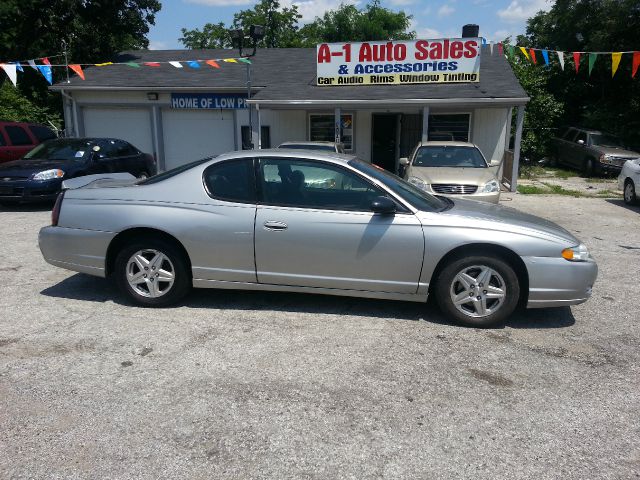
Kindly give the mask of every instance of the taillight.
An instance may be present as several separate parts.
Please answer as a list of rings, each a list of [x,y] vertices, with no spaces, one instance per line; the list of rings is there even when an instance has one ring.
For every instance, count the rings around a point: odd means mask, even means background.
[[[66,190],[64,190],[58,194],[56,201],[52,210],[51,221],[52,226],[57,226],[58,224],[60,213],[62,201]]]

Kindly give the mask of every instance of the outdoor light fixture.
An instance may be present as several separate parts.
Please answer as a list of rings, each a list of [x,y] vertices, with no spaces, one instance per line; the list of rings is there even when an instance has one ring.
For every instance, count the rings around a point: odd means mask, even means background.
[[[246,37],[243,29],[232,29],[228,31],[230,37],[232,42],[232,46],[239,49],[240,56],[245,58],[255,56],[257,47],[257,43],[265,37],[265,27],[260,25],[251,25],[249,29],[249,36]],[[246,39],[251,39],[251,48],[254,50],[249,54],[245,54],[243,51]]]
[[[255,41],[253,42],[257,42],[265,37],[265,30],[264,26],[258,25],[251,25],[249,32],[249,36]]]
[[[148,100],[153,101],[157,101],[159,97],[158,93],[154,92],[148,92],[147,95]]]
[[[229,35],[231,38],[233,47],[241,49],[242,51],[244,36],[244,31],[241,29],[231,29],[233,30],[229,30]]]

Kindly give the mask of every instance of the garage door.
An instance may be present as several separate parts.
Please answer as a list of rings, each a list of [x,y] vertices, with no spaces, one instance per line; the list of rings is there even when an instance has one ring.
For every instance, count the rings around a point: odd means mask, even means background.
[[[85,107],[83,110],[85,132],[85,136],[92,137],[111,137],[126,140],[140,150],[147,153],[154,153],[152,134],[152,123],[150,110],[146,109],[124,108],[103,108]]]
[[[229,111],[207,110],[203,111],[195,110],[179,110],[163,109],[162,115],[163,119],[164,148],[165,152],[165,165],[167,170],[180,165],[212,155],[235,150],[233,113]]]

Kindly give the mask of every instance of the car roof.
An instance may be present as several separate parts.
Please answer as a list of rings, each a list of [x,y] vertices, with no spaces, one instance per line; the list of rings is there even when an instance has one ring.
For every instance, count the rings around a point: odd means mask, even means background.
[[[470,142],[454,141],[428,141],[426,142],[421,142],[418,146],[444,146],[465,147],[477,147],[476,145]]]
[[[271,149],[249,150],[227,152],[214,158],[217,160],[223,160],[232,158],[261,157],[294,158],[298,158],[302,157],[306,159],[330,161],[334,163],[341,163],[345,164],[352,160],[357,158],[356,156],[325,151],[297,149],[299,150],[290,150],[273,148]]]
[[[325,141],[287,141],[281,143],[280,146],[285,145],[319,145],[336,146],[335,142]]]

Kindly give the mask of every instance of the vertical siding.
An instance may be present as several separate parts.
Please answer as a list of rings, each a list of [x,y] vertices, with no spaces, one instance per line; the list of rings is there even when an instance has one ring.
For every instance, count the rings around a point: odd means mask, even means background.
[[[371,162],[371,130],[372,126],[371,122],[372,118],[372,111],[361,110],[359,111],[354,111],[355,119],[354,117],[355,135],[355,150],[354,154],[364,161]]]
[[[471,141],[478,146],[488,161],[495,160],[501,161],[505,150],[505,142],[509,109],[507,108],[488,108],[484,109],[476,109],[473,111]]]
[[[271,147],[275,148],[281,143],[286,141],[307,140],[306,123],[306,112],[303,110],[272,110],[261,106],[260,110],[261,126],[269,126],[271,141]],[[249,124],[248,116],[248,112],[244,110],[238,110],[236,118],[236,128],[238,139],[241,139],[241,126]],[[257,122],[257,116],[254,108],[254,123]],[[237,148],[241,148],[240,144]]]

